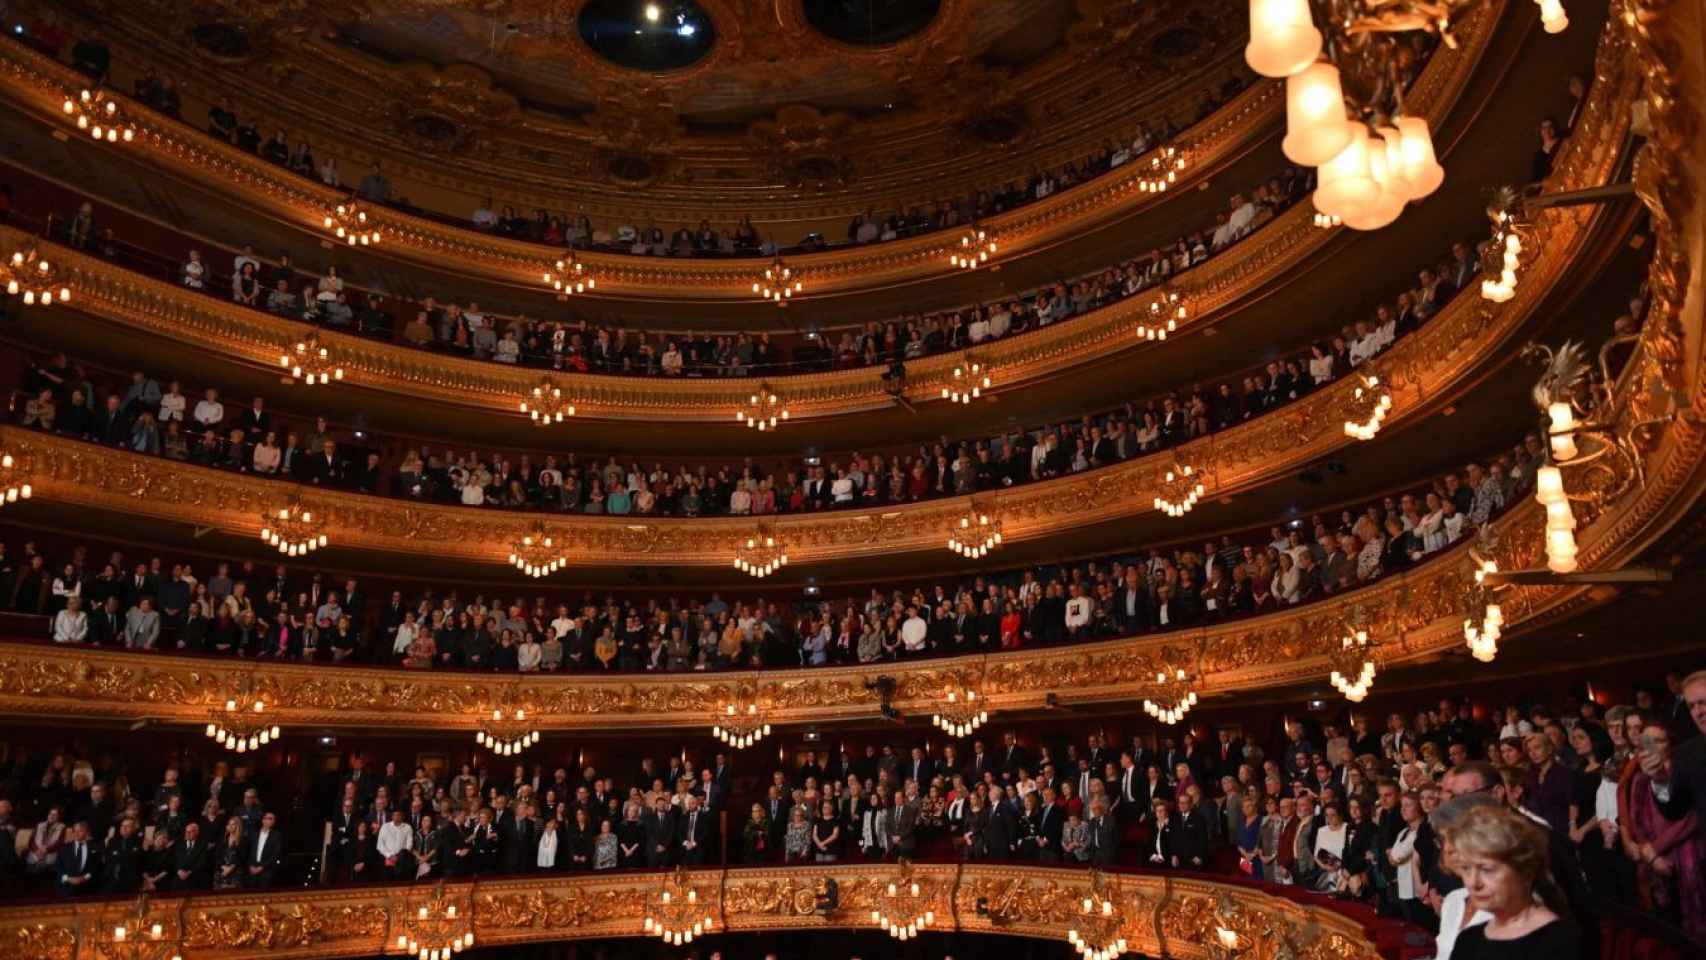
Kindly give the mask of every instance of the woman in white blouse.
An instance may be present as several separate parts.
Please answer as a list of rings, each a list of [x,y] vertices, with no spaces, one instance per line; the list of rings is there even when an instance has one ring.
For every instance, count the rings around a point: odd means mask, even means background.
[[[559,838],[558,821],[553,817],[545,822],[539,841],[536,863],[540,870],[554,871],[558,869],[557,856],[559,845]]]
[[[188,255],[188,260],[182,267],[182,282],[187,287],[198,290],[203,289],[205,284],[206,268],[202,262],[199,251],[191,250]]]
[[[1319,386],[1329,382],[1334,378],[1334,358],[1332,353],[1319,343],[1311,346],[1311,358],[1308,363],[1309,372],[1315,385]]]
[[[1279,556],[1279,568],[1274,577],[1270,592],[1278,601],[1288,604],[1298,603],[1302,579],[1301,572],[1297,567],[1290,553],[1281,552]]]
[[[730,515],[746,515],[751,512],[752,496],[748,489],[746,479],[737,480],[734,491],[730,494],[729,511]]]
[[[88,630],[87,615],[81,610],[81,596],[73,595],[66,598],[66,607],[56,614],[53,623],[53,641],[59,643],[83,643],[87,638]]]
[[[1320,871],[1315,888],[1325,891],[1336,891],[1341,889],[1347,877],[1343,864],[1344,848],[1347,833],[1345,821],[1338,805],[1328,805],[1324,810],[1325,824],[1317,830],[1314,852],[1314,859]]]
[[[1399,813],[1404,825],[1387,854],[1389,861],[1395,870],[1396,889],[1401,915],[1408,921],[1424,926],[1431,926],[1429,911],[1420,896],[1423,880],[1420,871],[1421,860],[1417,853],[1418,838],[1425,843],[1433,843],[1431,831],[1424,831],[1426,819],[1422,812],[1419,792],[1405,792],[1400,801]]]

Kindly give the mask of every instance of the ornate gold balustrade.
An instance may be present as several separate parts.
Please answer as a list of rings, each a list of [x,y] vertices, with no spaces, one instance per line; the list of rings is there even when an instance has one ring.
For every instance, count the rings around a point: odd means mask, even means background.
[[[457,906],[456,934],[473,932],[475,947],[604,938],[642,937],[646,907],[668,878],[695,892],[719,935],[792,930],[876,930],[870,915],[903,868],[895,864],[689,870],[682,873],[558,874],[446,884],[440,891],[422,884],[156,898],[147,902],[142,930],[159,923],[162,939],[189,960],[234,960],[399,954],[395,937],[424,904]],[[909,874],[937,916],[932,929],[1062,940],[1080,924],[1083,899],[1095,891],[1113,902],[1132,953],[1189,960],[1214,956],[1210,946],[1229,934],[1250,960],[1376,960],[1380,955],[1360,922],[1326,906],[1198,876],[1116,872],[969,864],[909,864]],[[0,908],[0,953],[13,960],[101,960],[110,955],[113,926],[136,918],[136,903],[126,900]],[[816,897],[830,879],[837,884],[839,907],[826,913],[816,908]]]
[[[136,142],[125,147],[170,173],[225,192],[260,212],[321,236],[323,213],[348,195],[304,179],[192,128],[157,117],[113,91],[137,129]],[[530,287],[539,287],[541,264],[558,256],[558,250],[379,208],[370,212],[370,222],[384,232],[384,251],[441,269],[488,277]],[[1038,251],[1112,220],[1159,203],[1162,196],[1138,189],[1147,155],[1106,176],[986,221],[984,226],[1001,236],[1005,257]],[[598,274],[600,294],[630,294],[661,298],[746,300],[761,261],[634,257],[589,253],[582,260]],[[940,276],[957,238],[949,231],[864,248],[789,258],[790,265],[810,272],[812,296]],[[1183,190],[1272,133],[1284,101],[1278,84],[1260,84],[1243,93],[1208,122],[1195,126],[1182,144],[1194,157]],[[1460,46],[1435,53],[1407,98],[1407,106],[1437,128],[1462,91],[1493,34],[1505,2],[1499,0],[1477,8],[1458,31]],[[0,45],[0,89],[12,103],[58,125],[65,94],[83,87],[86,79],[60,63],[15,44]]]

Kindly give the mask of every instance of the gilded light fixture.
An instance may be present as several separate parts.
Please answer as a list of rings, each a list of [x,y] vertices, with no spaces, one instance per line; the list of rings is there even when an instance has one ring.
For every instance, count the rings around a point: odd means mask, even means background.
[[[1487,214],[1492,226],[1491,240],[1484,253],[1482,267],[1486,276],[1481,285],[1481,296],[1494,303],[1506,303],[1514,296],[1523,249],[1523,239],[1528,223],[1528,216],[1523,207],[1520,194],[1509,186],[1498,189],[1487,209]]]
[[[536,579],[549,575],[566,566],[567,558],[562,548],[556,544],[555,538],[548,534],[543,521],[538,521],[533,526],[532,530],[513,544],[508,559],[510,563],[522,572]]]
[[[260,538],[287,556],[301,556],[328,545],[327,526],[323,515],[317,515],[301,502],[300,497],[293,497],[288,503],[271,513],[262,514]]]
[[[323,215],[323,227],[332,233],[335,238],[351,246],[377,244],[381,238],[381,230],[369,222],[369,218],[358,200],[352,199],[335,205]]]
[[[898,875],[877,893],[871,914],[872,923],[888,932],[894,938],[904,941],[913,939],[936,922],[932,905],[933,892],[914,878],[911,863],[904,858],[899,861]]]
[[[236,683],[222,705],[211,710],[205,729],[206,736],[226,748],[238,753],[253,751],[279,737],[281,733],[280,726],[271,723],[265,712],[266,704],[250,679]]]
[[[1371,640],[1365,613],[1361,608],[1353,608],[1344,619],[1340,644],[1328,653],[1329,678],[1331,685],[1351,702],[1360,703],[1366,698],[1377,673],[1376,643]]]
[[[76,94],[65,94],[61,111],[78,130],[89,134],[95,141],[132,143],[137,135],[137,129],[118,102],[103,90],[82,89]]]
[[[941,397],[954,403],[968,404],[974,399],[981,397],[992,385],[992,375],[989,366],[968,353],[952,369],[949,383],[941,387]]]
[[[565,299],[570,295],[583,293],[596,288],[596,279],[588,271],[586,267],[573,250],[567,250],[564,255],[547,266],[542,273],[544,283],[555,291],[560,299]]]
[[[1470,611],[1481,611],[1479,622],[1473,614],[1465,618],[1463,628],[1466,643],[1473,657],[1480,662],[1490,662],[1496,658],[1504,620],[1501,606],[1495,602],[1498,587],[1491,580],[1491,576],[1499,572],[1497,562],[1490,556],[1491,534],[1483,527],[1482,546],[1489,549],[1489,553],[1471,549],[1470,555],[1473,571],[1473,583],[1468,600]]]
[[[950,256],[950,263],[957,268],[969,270],[974,269],[988,262],[997,252],[998,246],[994,238],[983,229],[973,226],[961,234],[957,245]]]
[[[307,336],[285,349],[280,356],[280,366],[289,372],[292,379],[300,381],[307,385],[324,385],[344,379],[344,368],[335,363],[328,347],[320,343],[317,333],[311,332]]]
[[[989,715],[985,702],[975,690],[967,686],[956,685],[948,688],[932,716],[932,723],[950,736],[961,738],[968,737],[988,721]]]
[[[147,894],[137,897],[133,906],[97,936],[96,953],[105,960],[181,960],[181,947],[176,930],[169,931],[165,923],[150,915]],[[169,910],[165,915],[167,919],[171,919]]]
[[[788,556],[785,548],[767,528],[761,526],[756,534],[747,538],[738,546],[734,564],[735,568],[756,578],[762,578],[772,574],[788,563]]]
[[[1159,492],[1153,502],[1154,508],[1172,517],[1181,517],[1192,510],[1205,492],[1206,488],[1194,466],[1176,462],[1162,474]]]
[[[482,715],[481,725],[476,734],[476,743],[500,756],[514,756],[539,742],[541,734],[530,718],[526,709],[517,705],[513,693],[504,697],[504,703],[493,708],[489,715]]]
[[[681,946],[715,929],[716,924],[714,904],[710,895],[701,897],[698,889],[689,883],[685,872],[680,866],[664,878],[660,888],[646,898],[642,928],[646,935],[659,937],[666,944]]]
[[[1362,441],[1372,440],[1378,433],[1393,404],[1391,395],[1374,372],[1359,372],[1353,374],[1355,384],[1350,399],[1350,418],[1344,422],[1344,432],[1348,437]]]
[[[714,715],[717,721],[713,726],[713,736],[734,749],[744,749],[755,744],[771,733],[771,726],[767,720],[767,715],[758,702],[756,689],[743,689],[735,700],[727,703]]]
[[[1178,177],[1188,166],[1185,153],[1175,146],[1167,145],[1154,150],[1139,181],[1139,192],[1152,193],[1164,192],[1177,181]]]
[[[529,415],[532,422],[539,426],[546,426],[555,423],[562,423],[566,417],[576,416],[576,406],[563,392],[549,376],[543,378],[540,384],[532,388],[530,396],[521,400],[519,406],[521,412]]]
[[[776,429],[780,423],[789,419],[790,411],[768,383],[762,383],[756,392],[751,394],[746,408],[737,412],[736,418],[748,427],[763,431]]]
[[[1128,951],[1128,944],[1124,935],[1125,919],[1124,914],[1105,891],[1105,882],[1101,873],[1093,873],[1091,892],[1082,899],[1074,926],[1067,931],[1067,940],[1079,953],[1083,960],[1113,960]]]
[[[1163,288],[1148,305],[1146,322],[1138,324],[1139,337],[1146,340],[1166,340],[1169,334],[1176,331],[1178,322],[1188,318],[1188,311],[1186,303],[1177,291]]]
[[[1001,545],[1003,541],[1002,525],[1000,519],[988,510],[974,503],[969,505],[966,511],[951,522],[948,540],[948,548],[963,557],[970,559],[981,558]]]
[[[0,507],[17,501],[30,499],[33,495],[32,485],[24,479],[26,475],[24,469],[10,453],[0,454]]]
[[[763,299],[773,302],[778,306],[784,306],[786,301],[795,294],[803,291],[803,283],[799,271],[787,265],[778,255],[752,284],[752,292]]]
[[[1143,706],[1146,714],[1159,721],[1170,725],[1179,723],[1197,702],[1198,696],[1193,688],[1194,680],[1184,666],[1157,670],[1151,697],[1145,698]]]
[[[61,303],[69,302],[71,292],[68,282],[60,277],[58,270],[33,247],[26,250],[15,251],[6,263],[0,266],[0,276],[9,295],[21,297],[24,305],[52,305],[56,300]]]
[[[441,880],[426,901],[410,909],[404,909],[400,915],[401,928],[395,942],[397,950],[424,960],[445,960],[473,946],[475,938],[471,917],[447,897]]]

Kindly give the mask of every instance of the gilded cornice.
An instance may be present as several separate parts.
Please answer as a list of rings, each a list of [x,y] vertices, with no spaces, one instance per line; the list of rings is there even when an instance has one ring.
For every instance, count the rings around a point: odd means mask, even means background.
[[[662,889],[666,874],[657,871],[605,874],[554,874],[507,880],[475,880],[441,886],[367,885],[330,890],[293,890],[159,897],[146,902],[141,929],[160,924],[163,938],[193,960],[247,960],[285,956],[302,959],[387,954],[406,919],[435,896],[457,906],[480,947],[583,939],[642,937],[646,904]],[[1021,873],[1001,864],[916,864],[908,868],[936,913],[936,930],[1063,940],[1081,921],[1081,904],[1094,892],[1112,901],[1123,920],[1122,932],[1134,953],[1192,960],[1208,957],[1222,927],[1238,934],[1246,960],[1377,960],[1381,955],[1359,921],[1324,904],[1190,875],[1108,872],[1030,865]],[[893,864],[821,864],[771,868],[685,870],[674,880],[698,893],[722,934],[788,930],[876,930],[870,915],[902,868]],[[113,926],[135,916],[135,901],[113,900],[0,907],[0,951],[14,960],[104,960]],[[829,879],[836,883],[839,906],[828,914],[816,908],[815,897]]]
[[[288,172],[193,128],[161,119],[113,91],[138,129],[137,142],[126,148],[202,186],[229,192],[240,202],[319,236],[323,212],[347,195]],[[422,261],[441,270],[473,274],[525,286],[537,286],[542,264],[555,256],[554,248],[487,234],[386,209],[374,209],[369,216],[384,233],[386,254]],[[1102,177],[984,222],[1000,237],[1006,256],[1022,256],[1161,202],[1164,195],[1139,190],[1147,156]],[[759,261],[636,257],[591,253],[582,257],[599,278],[600,294],[719,300],[747,300]],[[790,257],[790,264],[807,272],[813,296],[941,276],[954,236],[940,231],[919,237],[855,249]],[[1279,84],[1258,84],[1239,95],[1210,119],[1189,129],[1179,143],[1194,159],[1179,189],[1186,189],[1273,132],[1284,106]],[[1459,30],[1459,48],[1439,50],[1429,62],[1407,98],[1407,106],[1437,126],[1454,103],[1491,39],[1503,2],[1478,7]],[[67,67],[16,44],[0,45],[0,85],[13,101],[58,124],[64,92],[80,88],[84,79]]]

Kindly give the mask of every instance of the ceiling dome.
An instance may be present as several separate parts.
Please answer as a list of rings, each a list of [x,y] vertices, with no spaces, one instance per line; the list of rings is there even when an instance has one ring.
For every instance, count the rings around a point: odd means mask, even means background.
[[[649,72],[665,72],[685,68],[699,61],[710,51],[716,40],[715,28],[708,13],[692,0],[588,0],[578,15],[577,24],[581,37],[598,56],[620,67]]]
[[[884,46],[896,43],[921,31],[933,21],[941,6],[939,0],[801,0],[806,21],[818,31],[836,41],[857,46]]]

